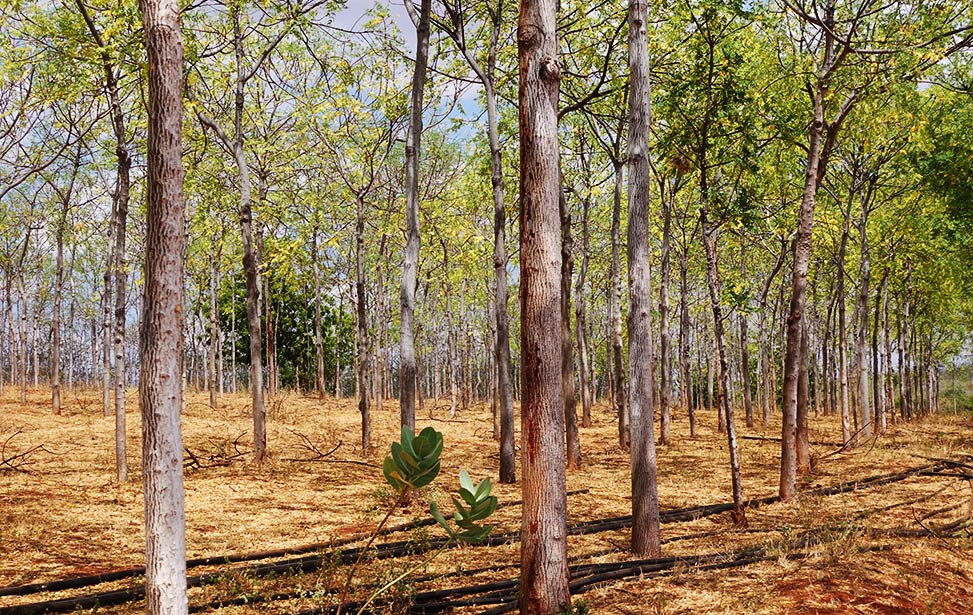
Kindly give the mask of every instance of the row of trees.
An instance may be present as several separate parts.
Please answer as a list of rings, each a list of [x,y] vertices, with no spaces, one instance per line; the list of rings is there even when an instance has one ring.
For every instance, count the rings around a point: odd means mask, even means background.
[[[972,151],[963,136],[973,105],[969,59],[970,24],[961,2],[919,6],[863,0],[819,3],[678,2],[662,7],[633,2],[626,16],[611,4],[523,2],[516,32],[510,2],[427,1],[406,7],[418,32],[413,63],[383,6],[349,30],[332,23],[339,5],[313,0],[297,3],[201,3],[183,11],[185,134],[187,269],[179,352],[188,382],[208,389],[214,407],[225,388],[250,387],[256,461],[266,457],[265,398],[284,386],[336,395],[355,390],[362,419],[362,453],[369,453],[371,406],[398,397],[403,425],[412,425],[424,397],[449,397],[451,413],[477,398],[492,400],[501,450],[500,479],[514,482],[513,398],[522,400],[525,612],[554,613],[566,604],[563,470],[582,461],[579,426],[590,424],[593,400],[608,397],[617,416],[620,446],[633,452],[634,551],[659,553],[653,420],[659,419],[659,444],[668,444],[673,412],[687,411],[693,435],[698,407],[716,408],[727,437],[737,521],[744,522],[734,411],[742,409],[747,426],[783,415],[780,495],[795,498],[797,473],[808,470],[807,423],[810,412],[840,413],[846,446],[937,407],[941,366],[956,360],[968,338],[971,241],[968,174]],[[135,7],[77,3],[3,7],[7,31],[2,80],[0,264],[3,270],[2,382],[26,388],[47,379],[57,413],[64,383],[101,378],[105,411],[116,413],[118,479],[125,481],[124,390],[137,364],[146,412],[146,338],[136,354],[128,328],[150,326],[150,260],[135,264],[153,243],[152,228],[152,105],[144,105],[143,47]],[[520,150],[519,172],[504,152]],[[474,96],[486,118],[469,111]],[[173,6],[161,11],[172,29]]]

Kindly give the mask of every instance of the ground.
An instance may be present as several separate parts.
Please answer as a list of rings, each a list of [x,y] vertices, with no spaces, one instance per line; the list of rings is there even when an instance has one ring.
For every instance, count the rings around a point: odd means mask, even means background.
[[[801,483],[804,494],[798,503],[771,503],[747,509],[747,528],[733,527],[727,512],[663,524],[664,556],[682,558],[657,571],[592,585],[574,595],[591,614],[759,613],[931,613],[973,613],[973,542],[968,521],[973,509],[973,416],[941,414],[913,424],[893,425],[887,435],[844,454],[834,451],[841,427],[832,416],[811,419],[816,467]],[[373,451],[361,456],[357,408],[352,400],[319,400],[294,393],[279,395],[269,407],[269,461],[259,467],[250,461],[249,401],[242,395],[224,395],[218,409],[209,409],[206,393],[189,393],[183,419],[186,460],[187,557],[197,558],[292,548],[309,556],[325,555],[310,572],[258,576],[253,566],[295,557],[281,555],[247,563],[193,567],[189,574],[216,573],[190,592],[190,605],[237,599],[240,604],[219,609],[220,613],[294,612],[331,605],[342,592],[329,593],[328,586],[345,586],[348,566],[338,566],[335,541],[363,540],[380,522],[393,498],[379,467],[397,430],[398,406],[394,400],[373,411]],[[68,392],[62,416],[51,415],[48,391],[31,391],[25,404],[9,386],[0,396],[0,444],[7,464],[0,467],[0,588],[139,567],[144,547],[137,394],[129,390],[129,481],[121,486],[114,481],[113,418],[103,415],[98,391]],[[353,584],[379,583],[415,567],[391,592],[402,599],[381,609],[402,612],[409,593],[516,579],[520,543],[445,549],[431,560],[421,547],[444,533],[433,525],[381,536],[377,542],[412,540],[411,556],[363,561],[353,572]],[[702,410],[698,438],[690,439],[685,411],[675,412],[672,444],[659,447],[659,492],[663,510],[727,502],[731,495],[726,438],[717,432],[714,414]],[[392,513],[389,527],[426,517],[429,497],[447,505],[461,467],[476,479],[497,474],[498,457],[489,406],[476,405],[448,419],[448,404],[428,401],[416,421],[444,432],[443,469],[435,484]],[[594,426],[582,429],[583,467],[568,474],[570,525],[630,514],[628,455],[617,449],[616,425],[607,404],[594,407]],[[745,498],[776,495],[779,425],[739,427]],[[621,526],[569,537],[571,565],[605,565],[633,559],[626,551],[629,528]],[[73,590],[0,596],[0,613],[19,612],[9,607],[138,586],[138,577]],[[907,477],[835,495],[814,494],[812,490],[934,463],[936,459],[953,459],[957,465],[930,467]],[[496,536],[518,531],[520,485],[494,485],[502,505],[493,518]],[[137,600],[111,607],[90,607],[87,612],[136,613],[145,607]],[[455,613],[482,613],[492,606],[459,607]],[[345,598],[367,596],[350,589]],[[711,556],[704,562],[689,560],[693,556]]]

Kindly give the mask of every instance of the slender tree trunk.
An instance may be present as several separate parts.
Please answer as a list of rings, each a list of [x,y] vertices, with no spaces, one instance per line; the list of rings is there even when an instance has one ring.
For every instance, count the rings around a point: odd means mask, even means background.
[[[406,220],[406,244],[403,256],[403,268],[400,298],[400,351],[399,380],[400,420],[402,426],[415,430],[416,353],[415,344],[415,307],[418,261],[420,245],[419,214],[419,185],[418,180],[421,145],[423,100],[429,44],[431,0],[422,0],[419,14],[415,22],[417,33],[416,61],[411,86],[410,110],[405,152],[406,194],[405,216]]]
[[[210,259],[210,287],[209,350],[209,379],[208,383],[210,408],[216,409],[218,407],[217,394],[217,354],[219,331],[217,292],[217,257],[215,246],[211,246]]]
[[[870,188],[866,188],[865,196],[862,197],[862,210],[859,229],[861,251],[859,268],[858,325],[856,356],[859,375],[859,406],[863,434],[865,438],[870,438],[873,434],[873,415],[869,398],[868,332],[868,306],[870,275],[870,264],[869,247],[867,236],[868,205]]]
[[[582,427],[592,427],[591,409],[593,401],[592,396],[593,382],[589,360],[586,319],[585,289],[589,258],[589,217],[590,203],[586,197],[582,202],[583,211],[582,216],[582,257],[576,290],[575,311],[576,333],[580,365],[580,381],[582,405]]]
[[[907,261],[907,275],[906,290],[902,298],[900,329],[900,361],[901,379],[903,384],[902,393],[902,417],[906,422],[911,422],[914,414],[912,377],[912,357],[910,341],[910,330],[911,326],[910,317],[912,282],[911,278],[912,272],[911,261]]]
[[[714,321],[714,331],[715,359],[717,363],[719,379],[717,397],[717,412],[723,416],[729,449],[731,470],[731,484],[734,507],[732,515],[734,524],[741,526],[746,525],[745,510],[743,502],[741,473],[732,404],[729,395],[729,370],[726,351],[723,310],[721,301],[722,293],[722,284],[719,276],[715,234],[717,230],[708,220],[708,203],[704,202],[700,208],[700,220],[707,262],[707,282]],[[708,194],[705,170],[701,172],[700,188],[703,195]],[[705,169],[705,156],[701,158],[701,168]]]
[[[748,314],[742,311],[738,317],[739,321],[740,341],[740,354],[741,360],[740,371],[746,427],[750,428],[754,427],[753,407],[751,395],[750,368],[750,359],[748,341]],[[741,242],[741,278],[747,280],[747,272],[745,254],[745,247]]]
[[[561,255],[562,259],[561,274],[561,291],[562,375],[563,397],[566,433],[566,461],[568,469],[576,469],[581,466],[582,458],[578,422],[574,372],[574,358],[570,324],[571,308],[571,285],[573,273],[573,239],[571,233],[571,219],[563,188],[559,192],[559,212],[561,228]]]
[[[874,405],[874,415],[875,426],[879,434],[884,434],[887,428],[885,412],[884,391],[884,377],[881,362],[881,356],[879,342],[879,336],[882,312],[882,300],[887,282],[888,269],[886,269],[883,273],[875,299],[875,314],[872,326],[871,345],[872,357],[872,389]]]
[[[140,343],[141,354],[139,383],[143,439],[143,473],[145,500],[146,554],[145,584],[146,610],[149,615],[185,615],[188,610],[186,589],[184,496],[182,476],[182,446],[180,428],[181,374],[183,370],[185,214],[182,190],[184,174],[181,166],[182,96],[183,59],[178,6],[171,0],[140,0],[148,57],[148,115],[149,119],[147,157],[145,290]]]
[[[673,194],[662,194],[663,229],[661,251],[661,271],[659,311],[660,351],[658,359],[661,365],[659,390],[660,398],[660,430],[659,443],[665,445],[670,442],[671,434],[671,417],[670,412],[672,391],[671,348],[669,326],[669,288],[671,273],[670,251],[671,215]]]
[[[520,157],[521,193],[520,199],[521,323],[523,471],[523,504],[522,508],[520,609],[522,615],[555,615],[571,608],[568,584],[564,426],[561,373],[560,260],[558,198],[560,183],[557,132],[557,113],[560,77],[556,31],[556,0],[525,0],[521,1],[518,33]]]
[[[358,407],[361,418],[361,452],[364,457],[369,454],[371,445],[371,421],[369,405],[370,398],[369,363],[369,337],[366,304],[366,299],[364,251],[364,202],[360,196],[356,198],[357,210],[355,240],[356,280],[355,284],[358,336],[357,384]]]
[[[621,243],[620,228],[622,189],[623,176],[622,172],[623,162],[617,160],[614,164],[614,175],[615,179],[611,225],[611,239],[612,255],[610,274],[611,278],[610,285],[611,344],[612,389],[618,423],[619,446],[623,451],[629,448],[630,439],[629,418],[630,414],[626,406],[625,381],[623,374],[624,365],[622,355],[621,277],[620,256]]]
[[[839,247],[836,292],[838,299],[838,347],[840,402],[840,408],[842,428],[842,440],[846,448],[852,444],[850,397],[847,351],[848,352],[846,306],[844,286],[844,266],[846,254],[848,235],[848,223],[846,219]]]
[[[315,384],[319,401],[324,401],[326,393],[325,372],[325,362],[322,331],[321,286],[318,258],[317,227],[312,228],[312,269],[314,300],[314,325],[315,367]],[[334,337],[336,348],[338,344],[338,334]],[[336,316],[336,322],[340,316]]]
[[[117,222],[117,214],[115,210],[118,204],[113,204],[112,217],[109,227],[108,237],[109,251],[103,280],[101,337],[102,341],[102,392],[104,416],[111,416],[113,411],[112,404],[112,391],[113,387],[112,368],[112,278],[114,270],[114,257],[115,243],[113,239]]]
[[[690,364],[690,346],[689,333],[690,327],[689,304],[688,267],[688,247],[680,251],[680,324],[679,337],[681,373],[682,386],[686,393],[685,397],[690,423],[690,437],[694,439],[697,435],[696,404],[692,392],[692,374]]]
[[[630,124],[627,147],[629,170],[627,250],[629,302],[628,324],[629,344],[629,403],[631,422],[632,509],[633,523],[631,544],[633,555],[645,557],[659,557],[661,553],[657,467],[654,434],[654,355],[651,316],[652,296],[650,274],[650,231],[649,227],[650,179],[648,136],[651,115],[650,102],[650,74],[647,31],[648,21],[647,1],[631,0],[628,9],[628,55],[630,74],[629,118]]]
[[[796,446],[796,461],[798,474],[805,474],[810,472],[812,468],[811,463],[808,423],[809,407],[809,374],[807,369],[800,369],[798,377],[797,407]],[[809,332],[806,321],[802,325],[802,336],[800,348],[800,359],[805,365],[808,361],[809,349]]]
[[[784,377],[781,466],[779,490],[780,496],[785,502],[796,498],[797,458],[797,405],[800,364],[800,347],[808,269],[811,252],[811,237],[819,174],[819,166],[822,161],[822,141],[825,129],[824,109],[824,91],[819,87],[814,96],[814,116],[810,129],[808,162],[806,168],[804,189],[798,220],[798,229],[794,244],[794,251],[790,299],[786,324],[786,346],[784,358]]]

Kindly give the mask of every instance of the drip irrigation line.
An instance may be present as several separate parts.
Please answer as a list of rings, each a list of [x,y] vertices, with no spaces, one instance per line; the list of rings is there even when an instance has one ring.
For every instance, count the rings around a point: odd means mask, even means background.
[[[187,577],[187,588],[215,582],[228,574],[240,574],[258,577],[274,574],[288,574],[313,572],[329,562],[336,564],[347,564],[357,560],[362,553],[363,548],[352,548],[333,553],[327,556],[317,555]],[[141,599],[145,594],[144,585],[126,589],[97,593],[71,598],[0,607],[0,615],[39,615],[43,613],[61,613],[97,606],[110,606]],[[805,494],[828,496],[896,482],[931,471],[940,471],[951,466],[948,459],[915,467],[900,472],[884,474],[845,482],[833,486],[806,491]],[[368,556],[374,559],[386,559],[422,553],[441,548],[450,540],[445,537],[427,540],[422,546],[408,540],[386,543],[370,548]],[[732,510],[732,502],[683,508],[666,511],[660,514],[660,523],[694,520]],[[631,515],[576,523],[568,527],[568,535],[582,535],[624,528],[631,525]],[[498,546],[519,541],[519,532],[510,532],[505,534],[488,537],[483,544],[487,546]],[[759,498],[752,498],[744,502],[744,507],[755,507],[780,501],[779,495]],[[303,615],[327,612],[313,610]],[[401,525],[388,530],[400,531]],[[100,578],[106,575],[92,575]],[[0,595],[19,595],[9,593]],[[210,560],[220,558],[203,558]]]
[[[294,547],[243,553],[228,554],[189,559],[186,563],[187,570],[199,567],[249,562],[327,550],[346,545],[366,539],[368,535],[357,535],[325,542],[320,542]],[[0,596],[18,596],[82,588],[144,575],[145,567],[140,566],[108,572],[67,578],[44,582],[0,587]],[[385,528],[378,532],[378,537],[434,525],[436,521],[432,517],[428,517]],[[498,508],[522,505],[521,500],[499,503]],[[590,489],[580,489],[567,492],[567,496],[589,493]],[[303,560],[291,560],[297,565],[303,564]]]

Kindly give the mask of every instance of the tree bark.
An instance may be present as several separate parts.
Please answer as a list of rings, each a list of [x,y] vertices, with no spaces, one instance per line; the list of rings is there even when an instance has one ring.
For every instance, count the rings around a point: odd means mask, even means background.
[[[312,230],[312,269],[314,300],[314,327],[315,365],[315,383],[318,400],[323,402],[326,394],[325,371],[325,363],[323,342],[321,298],[321,284],[318,260],[318,229],[316,225]],[[337,348],[339,339],[336,331],[334,342]],[[336,321],[340,321],[340,313],[335,315]]]
[[[520,209],[521,306],[523,477],[520,607],[521,615],[554,615],[571,609],[568,584],[564,428],[561,373],[560,256],[558,201],[560,182],[557,131],[557,115],[560,75],[556,29],[556,0],[522,0],[518,28],[520,159],[521,188]]]
[[[149,120],[147,158],[145,285],[140,342],[141,353],[139,387],[143,427],[143,473],[145,500],[146,546],[145,592],[147,612],[151,615],[185,615],[188,611],[186,588],[184,495],[182,476],[182,447],[179,415],[182,395],[183,321],[184,295],[185,212],[182,191],[184,173],[181,165],[182,147],[182,73],[183,56],[179,20],[179,8],[174,0],[140,0],[148,57],[148,114]]]
[[[669,330],[669,287],[671,274],[670,245],[672,201],[674,194],[662,194],[663,229],[661,251],[661,271],[659,311],[660,349],[658,358],[661,365],[659,390],[660,400],[660,432],[659,443],[665,445],[670,442],[671,432],[671,418],[670,409],[672,404],[671,343],[671,338]]]
[[[582,406],[582,427],[591,427],[592,423],[591,413],[593,380],[591,376],[586,323],[585,290],[589,260],[589,219],[590,203],[587,197],[582,201],[582,256],[576,290],[575,311],[575,319],[577,343],[580,362],[580,382]]]
[[[690,348],[689,333],[690,327],[689,304],[688,267],[688,246],[683,246],[684,249],[680,251],[680,328],[679,332],[681,379],[681,385],[685,393],[685,402],[688,410],[690,426],[690,437],[694,439],[697,435],[696,409],[697,404],[693,397],[693,381],[690,363]]]
[[[559,211],[561,230],[561,290],[562,378],[564,411],[566,432],[566,462],[568,470],[580,468],[582,459],[578,422],[574,370],[574,357],[570,323],[571,318],[571,285],[573,273],[573,239],[571,233],[571,217],[567,207],[566,197],[563,188],[559,191]]]
[[[620,228],[622,189],[622,161],[614,161],[614,185],[611,227],[611,244],[612,256],[610,274],[611,278],[610,283],[611,346],[612,382],[612,390],[618,424],[619,447],[623,450],[629,449],[630,439],[629,412],[626,402],[623,353],[621,303]]]
[[[418,17],[415,21],[417,36],[415,65],[412,80],[405,154],[406,192],[405,198],[406,244],[403,256],[403,269],[400,296],[400,349],[399,382],[400,419],[402,426],[415,430],[416,353],[415,344],[415,308],[418,262],[420,246],[419,211],[419,168],[423,122],[422,113],[429,44],[431,0],[422,0]]]
[[[660,557],[661,549],[656,455],[654,435],[654,404],[653,333],[651,321],[650,234],[649,224],[650,180],[648,137],[651,116],[650,97],[650,74],[647,31],[648,19],[647,1],[632,0],[628,8],[628,58],[630,74],[629,125],[627,152],[629,171],[627,249],[629,302],[628,323],[629,345],[629,404],[631,423],[632,506],[633,522],[631,548],[635,555],[645,557]]]
[[[366,289],[364,256],[364,203],[360,195],[356,200],[357,209],[355,233],[355,245],[356,279],[355,283],[358,337],[358,358],[356,367],[358,384],[358,408],[361,419],[361,455],[365,456],[369,455],[371,444],[371,421],[369,404],[370,400],[369,359],[370,353],[366,301]]]
[[[800,369],[798,377],[797,416],[796,435],[796,455],[797,473],[805,474],[811,471],[811,463],[809,433],[808,429],[809,407],[809,374],[807,369]],[[809,333],[806,318],[802,325],[802,336],[800,344],[800,361],[804,364],[808,363],[809,345]]]

